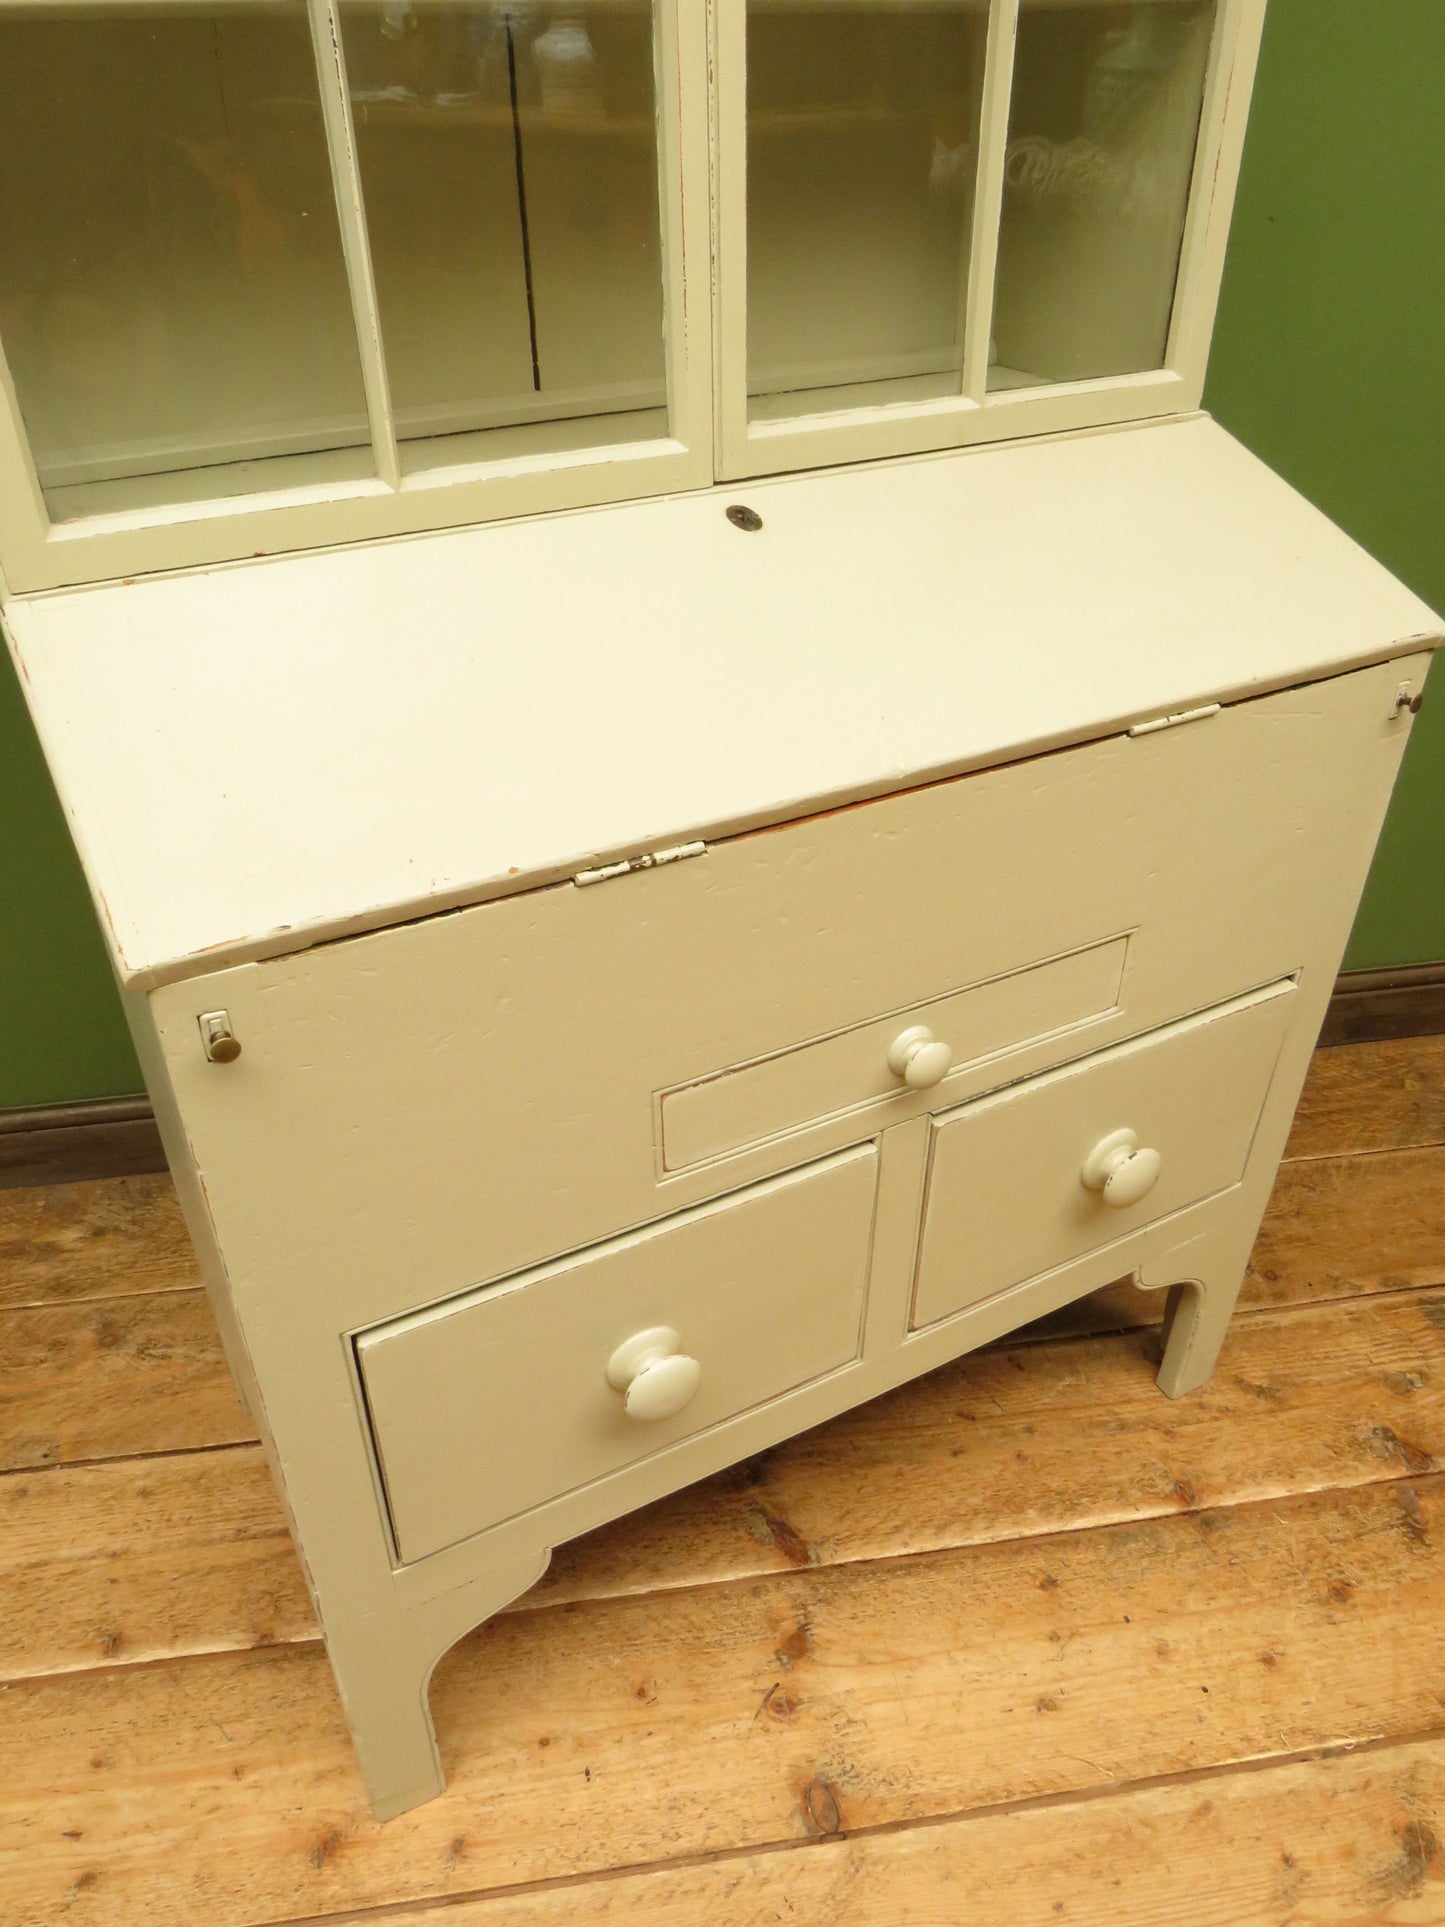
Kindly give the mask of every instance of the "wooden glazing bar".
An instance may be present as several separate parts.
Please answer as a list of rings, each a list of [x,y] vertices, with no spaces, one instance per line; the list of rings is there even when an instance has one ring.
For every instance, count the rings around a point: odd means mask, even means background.
[[[393,489],[400,486],[400,466],[373,268],[371,261],[337,0],[307,0],[336,204],[356,330],[370,431],[379,478]]]
[[[965,396],[982,405],[987,387],[997,262],[1019,8],[1019,0],[995,0],[990,13],[981,114],[978,172],[974,203],[972,241],[966,289],[962,389]]]

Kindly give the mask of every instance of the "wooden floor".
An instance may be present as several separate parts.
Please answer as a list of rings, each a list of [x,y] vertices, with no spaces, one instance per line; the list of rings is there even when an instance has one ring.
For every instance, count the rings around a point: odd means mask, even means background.
[[[167,1180],[139,1178],[0,1194],[0,1922],[193,1927],[341,1919],[388,1927],[752,1927],[776,1921],[880,1927],[1112,1927],[1445,1922],[1445,1038],[1320,1053],[1233,1332],[1212,1385],[1175,1405],[1152,1386],[1154,1301],[1119,1286],[1040,1329],[949,1368],[560,1552],[544,1585],[448,1656],[433,1697],[450,1792],[382,1829],[369,1818],[294,1554],[247,1419],[231,1393]]]

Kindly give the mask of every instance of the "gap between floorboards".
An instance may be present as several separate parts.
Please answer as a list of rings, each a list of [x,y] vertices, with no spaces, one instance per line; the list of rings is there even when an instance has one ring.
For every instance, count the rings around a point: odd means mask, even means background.
[[[1093,1786],[847,1829],[831,1834],[771,1841],[619,1865],[614,1867],[416,1900],[381,1903],[374,1908],[300,1916],[271,1916],[254,1927],[365,1927],[390,1917],[435,1915],[444,1922],[446,1910],[488,1902],[503,1902],[551,1892],[576,1892],[655,1873],[684,1871],[811,1850],[824,1850],[839,1842],[877,1839],[1031,1812],[1076,1810],[1161,1789],[1203,1785],[1337,1759],[1387,1753],[1445,1741],[1445,1725],[1404,1734],[1256,1756],[1167,1774],[1106,1782]]]

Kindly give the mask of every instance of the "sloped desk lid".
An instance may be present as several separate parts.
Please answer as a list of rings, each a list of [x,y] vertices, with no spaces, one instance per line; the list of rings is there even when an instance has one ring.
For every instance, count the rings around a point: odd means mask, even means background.
[[[140,987],[553,881],[607,859],[730,832],[1113,732],[1138,720],[1310,680],[1440,639],[1440,620],[1325,518],[1206,418],[756,482],[698,494],[18,599],[5,612],[19,670],[123,980]],[[737,500],[762,513],[762,532],[742,533],[723,514]]]

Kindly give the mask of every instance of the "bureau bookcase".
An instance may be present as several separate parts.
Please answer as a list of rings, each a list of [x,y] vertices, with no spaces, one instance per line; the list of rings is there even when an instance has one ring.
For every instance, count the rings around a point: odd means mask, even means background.
[[[554,1546],[1122,1277],[1166,1294],[1160,1387],[1178,1397],[1207,1379],[1223,1340],[1416,709],[1440,620],[1197,410],[1263,9],[1251,0],[625,0],[510,6],[487,0],[12,0],[0,5],[0,523],[5,630],[85,867],[228,1356],[284,1495],[375,1811],[394,1815],[442,1789],[426,1687],[445,1648],[537,1581]]]

